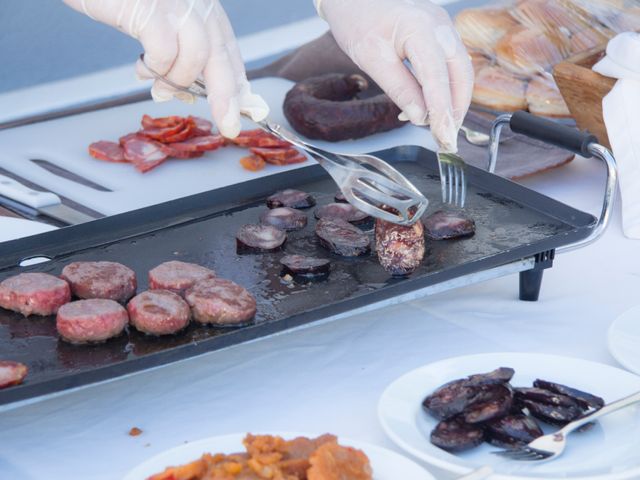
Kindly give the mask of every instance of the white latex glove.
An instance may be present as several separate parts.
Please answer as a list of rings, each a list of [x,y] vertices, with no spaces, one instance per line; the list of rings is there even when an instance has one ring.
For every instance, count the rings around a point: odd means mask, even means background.
[[[428,123],[442,151],[457,152],[457,133],[470,104],[473,87],[473,71],[469,56],[446,11],[428,0],[314,0],[318,12],[328,23],[337,42],[346,54],[383,89],[403,112],[400,119],[407,119],[418,125]],[[409,60],[410,66],[405,65],[404,60]]]
[[[213,118],[221,134],[232,139],[241,131],[240,112],[246,112],[256,121],[264,119],[268,113],[268,106],[260,96],[252,93],[231,24],[218,0],[63,0],[70,6],[96,20],[114,27],[139,40],[145,50],[145,60],[150,67],[178,85],[190,86],[202,73],[207,86],[208,98]],[[190,94],[178,91],[156,79],[151,90],[154,101],[167,101],[175,98],[192,103],[195,99]],[[135,71],[140,78],[154,78],[139,60]]]

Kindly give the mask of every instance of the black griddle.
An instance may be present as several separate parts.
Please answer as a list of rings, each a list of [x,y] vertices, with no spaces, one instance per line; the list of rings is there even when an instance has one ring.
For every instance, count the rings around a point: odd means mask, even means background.
[[[596,222],[594,217],[512,182],[473,167],[468,167],[469,186],[466,210],[476,221],[477,233],[471,238],[446,241],[427,241],[424,264],[408,278],[392,278],[380,266],[375,256],[346,259],[331,255],[319,245],[315,236],[313,210],[307,210],[310,224],[302,231],[290,233],[283,252],[253,255],[236,255],[234,234],[244,223],[256,223],[268,195],[283,188],[298,188],[314,194],[319,205],[332,202],[337,187],[321,167],[313,165],[107,218],[5,243],[0,245],[0,280],[25,271],[39,271],[59,274],[65,264],[79,260],[108,260],[122,262],[137,272],[140,292],[147,288],[147,271],[159,263],[173,259],[197,263],[214,269],[219,276],[228,278],[248,288],[257,299],[258,311],[254,324],[234,329],[223,329],[192,324],[185,332],[166,338],[148,337],[134,330],[100,345],[74,346],[57,339],[54,317],[24,317],[0,308],[0,358],[26,363],[30,372],[23,385],[0,390],[0,405],[36,397],[120,376],[255,339],[399,295],[526,258],[536,257],[534,269],[520,273],[523,299],[537,299],[542,270],[552,265],[554,249],[587,238]],[[400,147],[375,153],[404,173],[431,201],[428,213],[440,209],[440,185],[436,155],[420,147]],[[288,284],[281,279],[279,260],[284,253],[297,253],[331,257],[333,269],[327,281]],[[27,267],[17,266],[24,258],[47,256],[51,261]]]

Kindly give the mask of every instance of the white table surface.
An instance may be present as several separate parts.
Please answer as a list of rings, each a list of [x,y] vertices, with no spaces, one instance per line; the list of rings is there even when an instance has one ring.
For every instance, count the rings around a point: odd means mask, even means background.
[[[618,209],[603,239],[585,249],[558,256],[553,268],[545,272],[540,302],[519,302],[516,275],[303,329],[224,350],[0,413],[0,479],[119,479],[127,470],[154,454],[181,443],[219,434],[252,431],[290,431],[331,432],[394,448],[380,428],[376,415],[377,401],[385,386],[403,373],[421,365],[449,357],[474,353],[507,351],[552,353],[578,357],[616,365],[606,348],[606,328],[617,315],[640,302],[640,244],[622,237]],[[578,160],[564,168],[539,175],[523,183],[593,214],[599,211],[605,169],[595,160]],[[139,437],[128,436],[128,430],[135,425],[144,431]]]

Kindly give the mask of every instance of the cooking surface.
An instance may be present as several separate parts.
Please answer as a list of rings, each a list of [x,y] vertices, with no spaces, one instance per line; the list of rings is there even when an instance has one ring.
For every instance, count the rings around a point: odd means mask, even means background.
[[[197,263],[214,269],[219,276],[230,279],[246,287],[258,300],[258,313],[252,326],[229,330],[191,325],[186,332],[166,338],[151,338],[134,331],[101,345],[89,346],[73,346],[58,340],[53,318],[23,318],[18,314],[0,310],[0,347],[7,358],[26,363],[31,369],[25,385],[0,392],[1,403],[111,377],[248,340],[454,277],[516,260],[572,241],[587,234],[592,217],[511,183],[480,171],[471,171],[471,183],[495,181],[493,193],[488,193],[485,187],[470,186],[467,209],[478,225],[476,235],[468,239],[436,242],[427,240],[427,252],[423,265],[408,279],[393,279],[382,269],[374,255],[362,258],[348,259],[332,256],[332,271],[327,281],[290,285],[281,281],[279,259],[283,253],[240,255],[235,254],[235,233],[242,224],[255,223],[265,207],[264,198],[187,223],[120,240],[122,231],[109,232],[112,243],[55,258],[52,262],[19,270],[59,273],[65,264],[79,260],[110,260],[124,263],[137,272],[140,292],[147,288],[147,271],[160,263],[172,259]],[[390,151],[385,154],[414,160],[396,164],[430,199],[438,198],[440,186],[433,155],[421,149],[404,148]],[[277,181],[283,187],[298,187],[313,194],[319,205],[332,202],[335,187],[318,166],[307,168],[308,184],[299,184],[300,174],[282,173]],[[304,230],[290,233],[283,252],[323,256],[330,256],[328,252],[318,245],[314,232],[313,209],[307,211],[310,223]],[[553,211],[556,218],[518,202],[533,202],[542,210]],[[516,201],[501,194],[513,189],[520,194],[520,200]],[[0,280],[17,273],[17,269],[11,268],[0,272]],[[33,239],[43,245],[50,245],[45,235]],[[441,206],[433,201],[428,212],[435,212]],[[171,224],[171,212],[166,210],[167,224]],[[157,214],[161,207],[152,207],[149,213]],[[18,248],[25,243],[16,242],[14,247]]]

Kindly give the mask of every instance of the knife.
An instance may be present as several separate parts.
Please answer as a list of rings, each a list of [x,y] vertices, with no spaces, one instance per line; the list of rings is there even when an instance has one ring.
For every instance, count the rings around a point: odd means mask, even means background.
[[[90,221],[95,220],[95,218],[64,204],[59,196],[53,193],[36,191],[9,177],[0,174],[0,196],[4,197],[9,200],[11,206],[15,208],[28,207],[27,210],[35,210],[40,214],[57,220],[70,225],[73,225]]]

